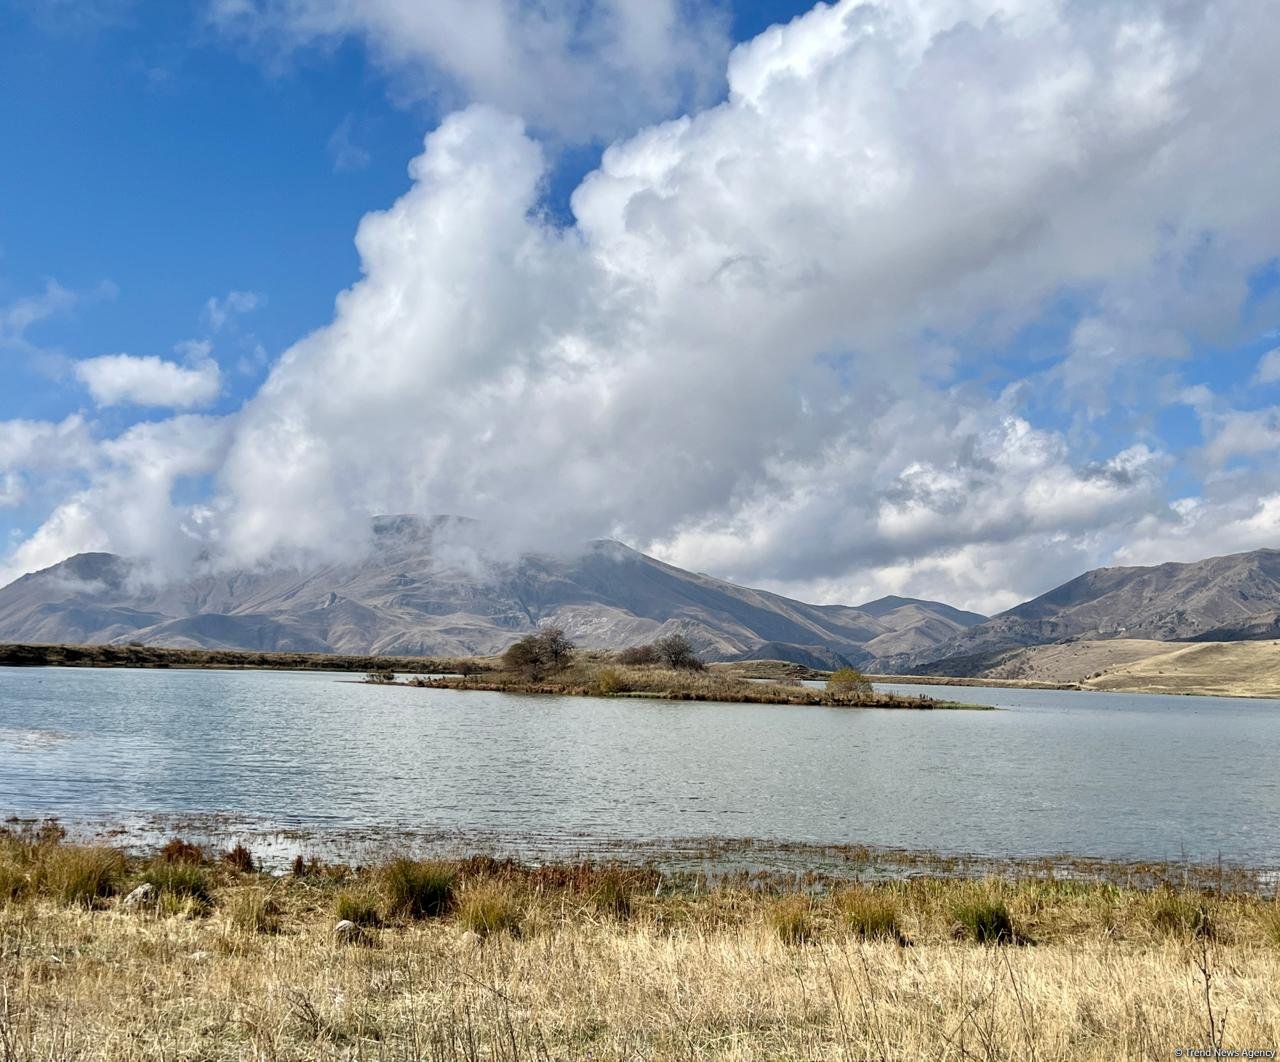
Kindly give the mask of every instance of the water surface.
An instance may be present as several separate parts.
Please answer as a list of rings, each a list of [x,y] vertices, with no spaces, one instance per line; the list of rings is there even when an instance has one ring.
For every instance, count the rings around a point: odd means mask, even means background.
[[[1280,864],[1280,701],[977,688],[905,687],[901,690],[1000,706],[997,712],[923,712],[554,697],[368,686],[345,674],[286,672],[0,668],[0,814],[105,823],[219,814],[243,830],[299,829],[313,833],[449,833],[566,851],[666,838],[755,838],[811,844],[859,844],[1019,857],[1065,853],[1090,857]]]

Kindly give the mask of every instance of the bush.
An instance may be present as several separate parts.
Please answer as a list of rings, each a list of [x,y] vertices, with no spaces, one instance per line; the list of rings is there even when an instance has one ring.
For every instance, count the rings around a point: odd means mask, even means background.
[[[160,849],[159,854],[160,859],[169,864],[185,863],[195,865],[201,865],[205,860],[205,854],[200,847],[175,836]]]
[[[641,887],[636,875],[627,873],[616,868],[606,868],[598,873],[590,884],[589,900],[594,909],[621,919],[629,918],[632,911],[633,897]]]
[[[525,637],[512,644],[503,654],[504,668],[519,673],[532,680],[536,680],[546,673],[562,670],[570,664],[575,646],[565,635],[564,631],[557,627],[548,627]]]
[[[253,873],[256,868],[252,854],[246,846],[238,843],[224,854],[224,860],[233,868],[243,873]]]
[[[628,684],[624,675],[616,667],[606,666],[601,668],[595,673],[592,686],[592,693],[601,696],[607,696],[628,691]]]
[[[439,917],[451,910],[455,896],[455,876],[453,871],[439,864],[402,858],[389,863],[381,870],[381,883],[389,915],[414,918]]]
[[[466,888],[459,899],[458,915],[461,925],[483,937],[500,932],[518,933],[520,926],[521,908],[519,902],[510,889],[497,882],[485,882]]]
[[[262,889],[254,888],[239,893],[233,900],[230,910],[230,921],[235,928],[247,933],[274,934],[281,930],[281,910],[274,897]]]
[[[627,666],[643,666],[656,664],[661,660],[654,644],[644,644],[623,649],[617,655],[618,663]]]
[[[768,920],[781,941],[789,945],[796,945],[804,943],[813,937],[815,928],[810,901],[802,896],[788,896],[774,902],[768,912]]]
[[[654,649],[661,663],[670,668],[688,670],[703,670],[706,666],[697,656],[692,644],[684,635],[676,633],[661,638],[654,643]]]
[[[1151,924],[1156,931],[1164,935],[1212,938],[1215,932],[1207,907],[1186,897],[1163,889],[1153,900],[1150,915]]]
[[[70,905],[93,906],[118,892],[124,868],[124,857],[117,851],[102,847],[72,847],[52,846],[45,853],[36,868],[40,890],[62,903]]]
[[[853,667],[843,667],[832,673],[829,677],[826,684],[827,691],[838,696],[847,697],[861,697],[870,695],[873,691],[872,685],[865,675]]]
[[[393,670],[387,669],[375,669],[366,673],[366,682],[374,684],[391,684],[395,682],[395,674]]]
[[[346,920],[362,927],[375,927],[381,924],[381,919],[376,898],[364,891],[343,891],[338,894],[335,901],[335,916],[339,921]]]
[[[836,896],[836,907],[840,916],[851,931],[865,940],[890,940],[900,944],[908,943],[899,923],[897,905],[892,899],[861,887],[855,887],[844,891]]]
[[[1001,900],[987,899],[956,905],[952,912],[957,936],[982,944],[1014,944],[1018,938],[1006,905]]]

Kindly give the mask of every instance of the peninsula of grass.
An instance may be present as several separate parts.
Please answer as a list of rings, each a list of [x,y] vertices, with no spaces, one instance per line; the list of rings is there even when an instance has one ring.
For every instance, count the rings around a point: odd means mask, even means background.
[[[67,843],[51,832],[0,833],[0,1045],[4,1059],[346,1059],[773,1058],[1099,1059],[1172,1057],[1172,1044],[1228,1052],[1280,1044],[1280,904],[1266,896],[1211,889],[1143,888],[1040,877],[978,880],[925,877],[871,884],[829,880],[782,881],[745,874],[722,880],[670,877],[646,866],[583,864],[530,865],[484,857],[447,861],[398,860],[361,868],[298,859],[291,873],[264,873],[238,854],[173,843],[151,858]]]

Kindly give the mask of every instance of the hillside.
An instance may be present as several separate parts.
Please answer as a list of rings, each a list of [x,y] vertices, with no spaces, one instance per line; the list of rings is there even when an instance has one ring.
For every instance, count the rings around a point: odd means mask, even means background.
[[[393,655],[485,655],[499,651],[520,635],[546,622],[563,626],[583,648],[614,648],[644,642],[674,631],[684,632],[709,659],[773,657],[824,667],[869,661],[868,643],[917,647],[949,638],[964,629],[949,607],[915,600],[876,615],[846,606],[816,606],[678,569],[613,541],[597,541],[566,555],[529,554],[510,561],[488,558],[481,549],[459,549],[471,530],[467,521],[386,516],[375,520],[368,555],[349,563],[321,565],[306,570],[212,571],[183,582],[149,585],[143,566],[112,554],[81,554],[0,589],[0,641],[34,643],[139,644],[188,648]]]
[[[963,631],[950,640],[881,658],[877,665],[887,671],[926,670],[933,673],[976,674],[995,664],[993,655],[1021,647],[1079,640],[1145,640],[1161,642],[1260,640],[1280,638],[1280,551],[1266,549],[1190,563],[1169,563],[1151,567],[1104,568],[1088,572],[1040,596]]]

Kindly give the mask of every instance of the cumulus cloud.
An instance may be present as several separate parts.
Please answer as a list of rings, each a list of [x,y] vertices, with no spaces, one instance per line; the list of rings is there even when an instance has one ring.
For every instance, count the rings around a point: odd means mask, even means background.
[[[687,105],[706,103],[722,86],[724,56],[728,53],[727,16],[718,6],[684,0],[386,0],[210,0],[209,17],[225,33],[260,44],[277,54],[302,47],[330,44],[349,35],[363,39],[386,68],[398,75],[398,92],[409,99],[431,96],[488,102],[524,116],[539,128],[577,141],[614,136]]]
[[[112,354],[79,361],[75,366],[76,376],[89,390],[95,402],[101,406],[129,404],[171,408],[189,408],[207,404],[216,398],[220,390],[220,372],[216,362],[206,359],[187,367],[155,356],[137,356],[126,354]]]
[[[1139,385],[1150,365],[1177,366],[1197,338],[1231,335],[1254,270],[1280,245],[1280,144],[1272,135],[1273,57],[1280,29],[1247,0],[1082,5],[1064,0],[888,0],[821,6],[733,51],[725,101],[617,141],[572,196],[573,224],[559,228],[540,209],[548,158],[526,122],[496,107],[476,104],[445,119],[410,166],[411,187],[393,206],[364,217],[356,238],[364,279],[339,296],[333,322],[289,348],[233,423],[207,527],[228,563],[259,563],[283,551],[345,552],[361,542],[370,513],[404,511],[477,515],[525,546],[613,534],[683,565],[828,601],[894,591],[932,594],[984,609],[1003,606],[1143,541],[1212,544],[1209,521],[1166,501],[1172,455],[1138,425],[1124,439],[1078,441],[1069,423],[1101,416],[1118,373],[1150,413],[1164,392]],[[362,6],[300,1],[222,8],[223,20],[274,17],[308,37],[390,24],[391,1]],[[1061,304],[1078,307],[1066,347],[1048,352],[1039,381],[1011,387],[996,354]],[[1249,482],[1238,524],[1260,531],[1258,500],[1280,492],[1265,469]],[[1061,409],[1042,423],[1025,407],[1039,385]],[[490,4],[503,19],[526,9]]]

